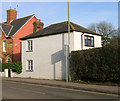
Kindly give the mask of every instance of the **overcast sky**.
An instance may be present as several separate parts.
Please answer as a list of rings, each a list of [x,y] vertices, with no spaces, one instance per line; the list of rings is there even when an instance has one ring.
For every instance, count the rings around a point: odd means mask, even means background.
[[[87,28],[90,24],[94,23],[98,23],[102,21],[107,21],[105,22],[112,23],[117,29],[118,23],[118,3],[116,2],[70,2],[70,21],[71,21],[82,26]],[[67,6],[67,2],[18,2],[18,9],[16,7],[17,3],[17,2],[13,2],[11,3],[11,7],[12,9],[16,8],[17,10],[18,12],[17,18],[19,18],[27,16],[33,14],[35,14],[38,19],[42,19],[41,20],[45,25],[44,27],[48,26],[48,25],[60,22],[67,21],[67,17],[68,15],[67,10],[68,12]],[[6,14],[7,16],[6,10],[10,8],[10,2],[2,2],[2,21],[6,21],[7,17]]]

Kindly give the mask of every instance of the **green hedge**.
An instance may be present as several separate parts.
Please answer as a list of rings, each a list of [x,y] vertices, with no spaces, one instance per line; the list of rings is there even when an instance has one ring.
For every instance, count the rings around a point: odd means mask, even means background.
[[[120,65],[117,63],[120,63],[120,59],[118,59],[118,54],[120,54],[120,47],[118,47],[118,45],[113,46],[109,45],[110,46],[106,46],[101,48],[96,48],[88,50],[77,51],[73,51],[71,54],[70,65],[70,69],[71,75],[74,79],[80,81],[78,80],[92,81],[109,82],[107,81],[114,82],[120,82]]]
[[[12,71],[18,73],[19,75],[22,71],[22,63],[21,62],[17,62],[15,63],[2,63],[2,69],[0,70],[4,71],[4,69],[12,69]]]

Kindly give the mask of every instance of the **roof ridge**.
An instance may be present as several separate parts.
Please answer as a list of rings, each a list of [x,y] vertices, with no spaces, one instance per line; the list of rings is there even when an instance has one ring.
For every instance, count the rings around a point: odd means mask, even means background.
[[[13,20],[13,21],[26,18],[31,16],[31,17],[35,15],[36,14],[34,14],[27,16],[23,17]]]
[[[70,27],[73,29],[71,30],[75,30],[75,29],[71,22],[70,23]]]
[[[92,32],[98,34],[100,33],[97,33],[86,28],[79,25],[72,22],[74,24],[77,26],[83,27],[82,28]]]
[[[4,25],[13,26],[13,25],[6,23],[0,23],[2,25]]]

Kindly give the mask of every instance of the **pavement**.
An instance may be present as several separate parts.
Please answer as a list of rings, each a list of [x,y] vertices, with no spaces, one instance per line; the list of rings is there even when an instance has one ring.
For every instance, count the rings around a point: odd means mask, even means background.
[[[50,86],[59,87],[66,88],[75,89],[79,90],[77,89],[81,90],[90,91],[102,93],[113,94],[119,95],[118,94],[120,95],[119,91],[120,91],[119,87],[117,86],[106,86],[100,85],[86,84],[76,83],[72,82],[68,82],[68,83],[64,81],[52,80],[43,80],[39,79],[27,78],[5,78],[5,77],[1,79],[15,82],[20,82],[20,83],[22,82],[23,83],[36,84]]]

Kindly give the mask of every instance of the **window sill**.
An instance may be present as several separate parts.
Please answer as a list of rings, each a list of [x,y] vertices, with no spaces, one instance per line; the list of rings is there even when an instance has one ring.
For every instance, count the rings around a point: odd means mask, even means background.
[[[33,72],[33,70],[26,70],[26,72]]]
[[[95,47],[93,46],[86,45],[84,46],[91,47]]]
[[[33,50],[28,50],[25,52],[33,52]]]

